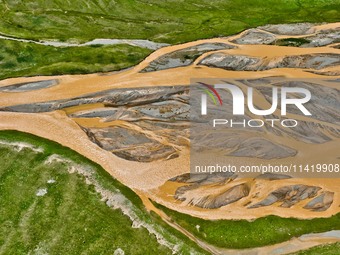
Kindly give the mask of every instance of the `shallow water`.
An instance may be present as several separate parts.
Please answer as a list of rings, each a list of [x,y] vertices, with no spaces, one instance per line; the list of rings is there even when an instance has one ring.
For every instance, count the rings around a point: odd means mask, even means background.
[[[58,47],[76,47],[96,45],[110,45],[127,44],[133,46],[155,50],[169,45],[170,44],[162,43],[157,43],[149,40],[131,39],[110,39],[100,38],[84,43],[79,44],[75,43],[71,43],[56,41],[37,41],[31,40],[12,37],[1,35],[0,34],[0,39],[2,39],[22,42],[39,44],[40,45]]]

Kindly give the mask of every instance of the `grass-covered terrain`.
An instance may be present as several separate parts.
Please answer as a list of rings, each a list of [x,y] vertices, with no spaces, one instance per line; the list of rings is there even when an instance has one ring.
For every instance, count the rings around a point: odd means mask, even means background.
[[[137,195],[114,179],[97,165],[71,150],[53,142],[31,135],[14,131],[0,131],[0,254],[113,254],[119,248],[127,254],[172,254],[170,249],[158,243],[155,236],[151,234],[143,227],[133,229],[131,220],[118,209],[114,210],[105,204],[95,190],[95,186],[86,184],[84,176],[78,173],[69,173],[68,168],[72,167],[84,169],[106,192],[122,195],[127,199],[123,204],[129,207],[134,214],[138,216],[136,220],[148,224],[165,238],[163,239],[170,243],[179,245],[179,249],[184,254],[188,254],[192,251],[201,254],[206,254],[187,238],[162,222],[160,218],[146,212],[142,203]],[[18,152],[18,147],[12,144],[17,142],[23,142],[43,150],[43,152],[36,152],[29,148],[24,148]],[[69,163],[62,162],[46,163],[46,161],[52,154],[69,161]],[[48,192],[42,196],[37,195],[43,188]]]
[[[340,254],[340,242],[336,242],[338,243],[323,245],[314,247],[304,251],[301,251],[290,255],[336,255]]]
[[[54,142],[28,134],[15,131],[0,131],[0,254],[113,254],[119,247],[127,254],[172,254],[170,249],[158,243],[155,236],[147,231],[144,227],[133,228],[131,220],[119,208],[115,210],[106,205],[97,192],[98,184],[103,191],[125,196],[126,201],[118,200],[119,204],[128,208],[136,217],[136,221],[146,224],[162,236],[163,240],[172,245],[178,245],[181,254],[189,254],[193,252],[197,254],[208,254],[185,236],[170,227],[155,214],[147,212],[138,196],[132,191],[114,179],[99,166],[73,151]],[[321,232],[340,228],[340,213],[328,219],[301,220],[293,219],[286,219],[274,216],[264,217],[251,222],[243,220],[233,221],[228,220],[210,221],[197,218],[170,210],[163,206],[156,204],[163,211],[174,221],[200,239],[219,247],[230,248],[246,248],[262,246],[281,242],[306,233]],[[333,244],[314,248],[299,254],[337,254],[339,244]],[[64,161],[47,163],[52,155],[65,160]],[[23,148],[19,151],[19,142],[34,148]],[[42,189],[48,193],[38,196]],[[86,184],[85,177],[93,183]],[[78,168],[83,172],[71,171]]]
[[[275,45],[283,46],[287,46],[298,47],[304,44],[306,44],[310,43],[310,41],[306,39],[302,38],[286,38],[282,39],[276,40]]]
[[[75,74],[98,72],[104,72],[123,69],[137,64],[148,55],[151,51],[147,49],[126,45],[99,46],[101,45],[74,47],[57,47],[47,46],[29,43],[5,40],[0,40],[0,79],[11,77],[42,75]]]
[[[276,216],[269,216],[257,219],[251,222],[244,220],[218,220],[214,221],[201,219],[185,214],[180,213],[169,209],[161,205],[155,203],[155,205],[166,213],[175,222],[192,233],[198,238],[216,246],[226,248],[234,248],[239,249],[257,247],[283,242],[295,237],[305,234],[323,232],[331,230],[340,230],[340,213],[328,218],[317,218],[310,220],[300,220],[292,218],[283,218]],[[199,226],[199,230],[197,230],[197,226]]]
[[[0,23],[0,33],[22,38],[39,39],[49,39],[86,41],[96,38],[115,38],[146,39],[163,42],[176,43],[233,34],[248,28],[268,24],[306,22],[332,22],[339,21],[340,0],[329,0],[325,1],[313,0],[239,0],[235,1],[211,0],[167,0],[163,1],[155,0],[74,0],[70,1],[60,0],[3,0],[0,5],[1,18]]]
[[[5,0],[0,2],[0,35],[35,40],[54,40],[81,43],[97,38],[138,39],[145,39],[174,44],[207,38],[231,35],[252,27],[268,24],[306,22],[334,22],[339,21],[340,0],[319,1],[315,0],[240,0],[234,1],[212,0],[167,0],[163,1],[155,0],[74,0],[70,1],[58,0]],[[73,74],[112,71],[132,66],[141,61],[151,51],[137,47],[125,46],[112,46],[96,48],[85,47],[59,48],[39,46],[20,42],[7,42],[0,40],[0,79],[11,77],[40,75],[63,74]],[[301,43],[296,41],[284,41],[279,44],[294,46]]]

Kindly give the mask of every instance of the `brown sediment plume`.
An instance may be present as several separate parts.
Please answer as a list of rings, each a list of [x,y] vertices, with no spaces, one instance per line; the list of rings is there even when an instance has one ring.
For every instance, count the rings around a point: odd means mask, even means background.
[[[216,52],[224,52],[233,55],[245,55],[265,58],[276,57],[281,57],[289,55],[296,55],[330,53],[339,54],[340,50],[329,46],[308,48],[292,47],[285,47],[273,45],[243,45],[233,44],[231,41],[243,35],[241,34],[225,38],[219,38],[200,40],[179,45],[170,46],[162,48],[156,51],[149,56],[142,62],[133,68],[120,72],[115,72],[109,75],[105,76],[99,74],[77,75],[49,76],[17,78],[13,78],[0,81],[0,86],[12,85],[18,83],[38,81],[50,79],[55,79],[59,80],[59,85],[44,89],[38,92],[34,91],[19,93],[0,93],[0,106],[4,106],[70,98],[79,96],[90,93],[116,88],[128,88],[153,86],[185,85],[190,84],[190,78],[255,78],[275,76],[311,78],[319,78],[324,76],[314,73],[306,72],[311,70],[307,69],[279,68],[262,71],[232,71],[201,66],[196,65],[204,58],[212,52],[204,53],[196,60],[194,64],[184,67],[173,68],[154,72],[140,73],[150,62],[165,54],[204,43],[225,43],[237,46],[235,49],[220,50]],[[319,31],[325,29],[340,28],[340,23],[334,23],[316,26],[314,30]],[[327,67],[321,71],[328,71]]]
[[[292,217],[302,219],[308,219],[318,217],[329,217],[335,214],[339,213],[339,206],[340,202],[339,195],[340,189],[339,187],[340,181],[328,178],[323,179],[309,178],[296,178],[270,181],[266,180],[258,180],[241,178],[224,185],[224,190],[243,183],[251,186],[249,195],[235,202],[216,209],[205,208],[201,208],[175,199],[174,195],[179,187],[184,186],[184,184],[180,184],[169,181],[160,187],[147,193],[149,197],[173,210],[179,211],[193,216],[211,220],[224,219],[244,219],[251,220],[270,215],[275,215],[286,218]],[[314,198],[311,198],[301,201],[292,207],[288,208],[281,207],[278,203],[272,205],[255,208],[248,208],[248,206],[264,199],[272,192],[282,187],[290,186],[291,185],[304,185],[320,187],[325,190],[330,190],[335,191],[332,206],[325,211],[320,212],[307,210],[302,207]],[[186,196],[188,202],[198,198],[198,192],[193,191]],[[204,189],[211,194],[209,187],[203,187],[199,192],[199,197],[204,196]]]
[[[72,149],[99,164],[112,175],[120,181],[131,188],[145,192],[151,199],[163,204],[170,208],[181,212],[208,219],[252,219],[268,215],[273,214],[283,217],[309,218],[320,217],[328,217],[339,212],[340,195],[340,180],[336,179],[295,178],[286,180],[280,180],[272,181],[268,184],[265,180],[257,180],[256,184],[253,180],[248,180],[249,185],[261,185],[261,193],[258,198],[262,198],[281,185],[298,184],[315,185],[331,191],[335,192],[333,204],[329,209],[323,212],[318,212],[310,211],[296,207],[292,208],[284,208],[271,206],[252,209],[245,209],[244,205],[251,199],[251,194],[246,198],[219,209],[203,209],[180,203],[173,198],[176,190],[180,185],[166,181],[173,177],[187,172],[189,168],[189,152],[184,147],[180,157],[166,161],[158,161],[147,163],[134,162],[125,160],[115,156],[111,153],[100,148],[89,140],[85,133],[70,119],[61,111],[56,112],[39,114],[16,113],[2,112],[0,114],[1,121],[0,126],[0,130],[17,130],[29,133],[52,140]],[[233,185],[246,181],[242,179],[238,179],[233,182],[226,185]],[[317,161],[314,156],[310,158]],[[329,151],[336,151],[335,147],[334,149]],[[240,159],[237,164],[241,164]]]
[[[104,107],[104,103],[95,103],[69,107],[59,111],[47,113],[24,113],[0,112],[0,129],[12,129],[30,133],[55,141],[74,150],[99,164],[114,177],[131,188],[140,191],[150,198],[175,210],[208,219],[252,219],[272,214],[284,217],[294,217],[304,219],[318,217],[328,217],[339,212],[340,198],[340,179],[308,179],[294,178],[287,180],[277,180],[271,181],[238,179],[226,184],[225,188],[246,182],[251,188],[249,195],[229,204],[217,209],[206,209],[193,206],[174,199],[174,195],[177,189],[183,185],[168,180],[189,171],[189,146],[182,144],[178,145],[154,132],[146,130],[132,122],[120,120],[103,121],[99,118],[78,118],[66,116],[75,113]],[[242,37],[246,32],[225,38],[218,38],[196,41],[179,45],[165,47],[154,52],[138,65],[128,70],[103,75],[99,74],[51,76],[16,78],[0,81],[0,87],[19,83],[55,79],[59,81],[57,85],[37,91],[18,92],[14,93],[6,92],[0,92],[0,107],[12,106],[22,104],[27,104],[79,97],[91,93],[118,88],[131,88],[161,86],[167,86],[190,85],[190,78],[243,78],[247,79],[269,77],[304,78],[328,78],[321,72],[332,72],[339,71],[339,66],[334,66],[323,68],[317,72],[311,68],[277,68],[261,71],[234,71],[200,65],[201,60],[213,53],[224,53],[230,55],[243,55],[266,59],[311,54],[340,54],[340,50],[332,47],[332,44],[319,47],[287,47],[261,44],[255,45],[237,44],[232,41]],[[168,160],[158,160],[146,163],[126,160],[122,159],[99,147],[90,141],[82,128],[105,128],[107,127],[121,127],[140,132],[162,144],[172,146],[178,151],[179,157]],[[257,200],[263,199],[274,190],[286,185],[301,184],[320,187],[326,191],[334,192],[333,204],[325,211],[320,212],[303,209],[303,205],[311,199],[290,208],[284,208],[274,205],[258,208],[246,209],[245,204],[253,203],[252,197],[259,191],[253,187],[262,187],[257,195]],[[203,43],[224,43],[235,46],[235,48],[202,53],[191,65],[150,72],[140,72],[153,61],[166,54]],[[279,144],[288,143],[303,156],[309,155],[310,164],[319,163],[322,158],[326,157],[330,159],[338,158],[339,137],[324,144],[306,144],[287,135],[281,136],[276,136],[272,133],[261,134],[263,139],[274,140]],[[315,25],[310,34],[298,35],[274,35],[278,39],[293,37],[301,38],[314,35],[320,31],[340,28],[340,23]],[[276,164],[286,164],[292,161],[299,165],[299,159],[293,158],[274,159]],[[268,108],[269,104],[261,94],[257,93],[256,97],[260,107]],[[309,122],[311,118],[290,114],[286,116]],[[242,162],[242,158],[234,157],[230,162],[239,166]],[[339,89],[337,83],[325,82],[324,86]],[[255,164],[259,163],[260,159],[252,158],[251,162]],[[321,120],[313,119],[313,123],[324,124]],[[194,191],[188,193],[188,197],[195,197]],[[330,127],[339,127],[333,123],[326,123]],[[333,75],[332,78],[339,78],[339,75]]]
[[[77,124],[69,118],[61,110],[49,113],[32,114],[24,113],[0,112],[0,130],[16,130],[33,134],[47,139],[52,140],[72,149],[93,161],[99,164],[113,176],[126,185],[134,189],[146,190],[158,187],[163,184],[165,180],[182,173],[184,169],[188,169],[188,164],[183,164],[182,158],[176,158],[172,160],[147,163],[134,162],[122,159],[109,152],[102,149],[90,141],[87,136]],[[189,153],[184,151],[183,155]],[[169,172],[164,170],[169,168]]]

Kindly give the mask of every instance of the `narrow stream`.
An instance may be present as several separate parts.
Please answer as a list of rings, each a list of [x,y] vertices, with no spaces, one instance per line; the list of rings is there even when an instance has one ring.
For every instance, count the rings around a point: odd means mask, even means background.
[[[33,43],[46,46],[61,47],[79,47],[83,46],[100,45],[109,45],[126,44],[143,48],[146,48],[152,50],[156,50],[163,47],[167,46],[170,44],[162,43],[157,43],[149,40],[133,39],[95,39],[81,44],[56,41],[37,41],[25,39],[18,38],[2,35],[0,33],[0,39],[10,40],[15,41],[29,43]]]

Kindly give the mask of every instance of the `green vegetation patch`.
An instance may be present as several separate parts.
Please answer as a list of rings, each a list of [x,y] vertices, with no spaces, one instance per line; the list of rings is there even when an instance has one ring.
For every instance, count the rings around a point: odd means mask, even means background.
[[[192,233],[200,239],[219,247],[240,249],[258,247],[284,242],[294,237],[300,236],[304,234],[322,232],[340,229],[340,213],[328,218],[317,218],[309,220],[301,220],[293,218],[283,218],[276,216],[269,216],[257,219],[251,222],[244,220],[206,220],[177,212],[169,209],[161,205],[154,203],[157,207],[165,212],[175,222]]]
[[[0,79],[11,77],[43,75],[76,74],[81,74],[97,72],[105,72],[123,69],[137,64],[152,52],[150,50],[129,45],[93,46],[69,47],[59,47],[45,46],[32,43],[27,43],[0,39]]]
[[[141,221],[152,226],[158,233],[162,233],[164,240],[177,245],[181,254],[190,254],[194,252],[198,254],[207,254],[183,235],[163,223],[161,219],[147,212],[138,196],[132,191],[114,179],[99,166],[73,151],[54,142],[31,135],[14,131],[0,131],[0,254],[112,254],[119,248],[127,254],[172,254],[171,250],[157,242],[155,235],[149,233],[144,227],[133,229],[131,220],[118,209],[114,210],[107,206],[96,191],[94,185],[85,184],[84,174],[75,173],[69,173],[68,167],[80,167],[84,171],[91,174],[91,176],[103,189],[124,196],[127,200],[126,204]],[[52,154],[72,162],[54,162],[50,164],[45,164]],[[29,148],[23,148],[19,151],[21,142],[34,146],[38,150],[44,150],[36,152]],[[16,146],[5,144],[9,142],[18,144]]]
[[[283,39],[279,39],[275,41],[275,45],[281,46],[285,46],[300,47],[301,45],[310,43],[310,41],[304,38],[285,38]]]
[[[0,2],[0,11],[1,15],[0,28],[1,33],[21,38],[38,39],[55,39],[67,41],[87,41],[97,38],[146,39],[162,42],[173,43],[180,43],[205,38],[209,38],[234,34],[248,28],[269,24],[305,22],[334,22],[339,21],[340,0],[319,1],[315,0],[239,0],[235,1],[187,0],[183,1],[173,0],[118,0],[114,1],[102,0],[74,0],[70,1],[58,0],[5,0]]]
[[[305,22],[319,23],[324,22],[335,22],[339,21],[340,0],[317,1],[303,0],[268,0],[264,1],[252,0],[225,1],[197,0],[180,1],[176,0],[119,0],[113,1],[99,0],[74,0],[70,1],[58,0],[5,0],[0,2],[0,35],[24,39],[41,40],[55,40],[63,42],[76,43],[87,42],[97,38],[118,39],[144,39],[160,42],[175,44],[208,38],[226,36],[238,33],[246,29],[268,24],[275,24]],[[149,50],[125,45],[115,46],[68,48],[63,49],[17,42],[7,42],[0,40],[0,79],[12,77],[38,75],[75,74],[112,71],[129,67],[138,63],[149,54]],[[280,45],[299,46],[301,41],[292,40],[288,41],[279,41]],[[194,59],[198,56],[188,55],[187,59]]]

